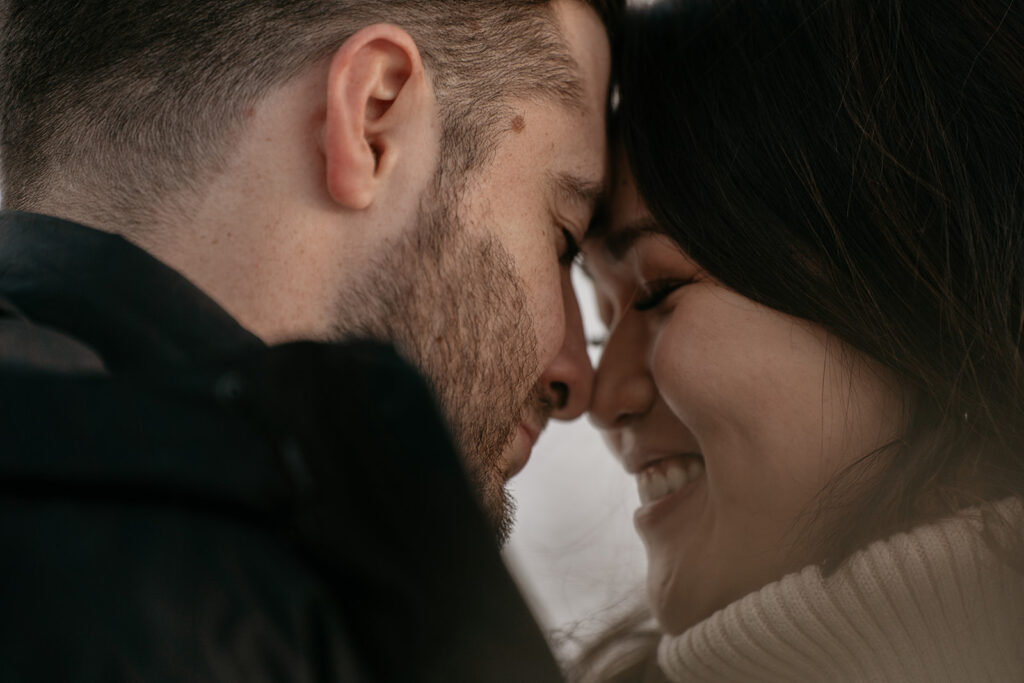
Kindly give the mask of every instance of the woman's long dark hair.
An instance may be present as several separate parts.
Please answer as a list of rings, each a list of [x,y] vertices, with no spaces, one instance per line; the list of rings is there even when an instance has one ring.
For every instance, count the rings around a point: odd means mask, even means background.
[[[901,441],[885,451],[884,467],[859,483],[843,510],[833,510],[823,560],[840,561],[866,542],[968,503],[1024,493],[1024,118],[1024,5],[1007,0],[675,0],[634,11],[628,20],[620,78],[620,132],[643,198],[665,231],[716,279],[754,301],[823,326],[849,345],[890,368],[907,384],[913,397],[909,428]]]
[[[822,326],[844,342],[894,371],[907,386],[911,409],[907,431],[899,441],[842,474],[822,495],[814,520],[826,528],[817,536],[823,565],[830,570],[870,541],[968,505],[1024,493],[1024,4],[1016,0],[665,0],[648,8],[633,8],[626,20],[619,74],[618,132],[644,199],[662,228],[713,277],[751,300]]]

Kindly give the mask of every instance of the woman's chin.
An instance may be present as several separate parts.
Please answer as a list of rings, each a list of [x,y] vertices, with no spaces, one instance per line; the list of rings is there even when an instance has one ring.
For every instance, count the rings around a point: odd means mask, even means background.
[[[706,591],[701,591],[696,587],[694,578],[681,575],[670,567],[660,566],[656,563],[649,566],[647,583],[648,597],[652,612],[662,631],[669,635],[679,635],[706,618],[722,607],[714,597]]]

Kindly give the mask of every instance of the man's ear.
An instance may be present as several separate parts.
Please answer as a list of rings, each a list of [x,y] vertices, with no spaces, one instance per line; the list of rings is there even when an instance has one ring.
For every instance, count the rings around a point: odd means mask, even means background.
[[[328,73],[323,142],[327,190],[337,204],[356,210],[365,209],[372,204],[381,181],[394,167],[401,150],[396,141],[402,128],[412,117],[424,115],[423,99],[427,92],[427,83],[419,51],[412,37],[402,29],[389,24],[375,24],[362,29],[350,37],[333,55]]]

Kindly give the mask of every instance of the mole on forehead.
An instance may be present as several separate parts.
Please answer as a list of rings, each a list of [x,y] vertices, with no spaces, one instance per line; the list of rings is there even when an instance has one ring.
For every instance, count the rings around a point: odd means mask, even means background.
[[[511,121],[511,129],[517,133],[521,133],[525,129],[526,125],[525,120],[523,116],[517,114]]]

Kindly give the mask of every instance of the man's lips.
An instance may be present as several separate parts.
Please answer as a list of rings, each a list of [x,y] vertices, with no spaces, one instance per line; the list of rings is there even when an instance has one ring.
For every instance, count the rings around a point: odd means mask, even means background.
[[[539,436],[541,429],[527,422],[523,421],[517,424],[517,434],[508,453],[506,473],[506,480],[510,479],[520,472],[526,465],[530,457],[533,448]]]
[[[518,425],[524,431],[528,438],[529,442],[529,446],[531,449],[539,437],[540,429],[533,427],[526,423],[522,422]]]

